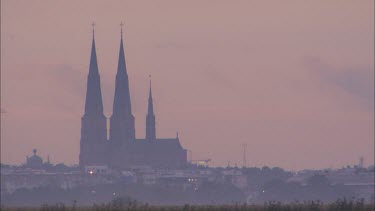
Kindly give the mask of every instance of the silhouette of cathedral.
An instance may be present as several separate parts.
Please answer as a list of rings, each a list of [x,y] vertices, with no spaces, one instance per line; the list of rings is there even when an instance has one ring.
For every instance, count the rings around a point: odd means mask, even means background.
[[[134,166],[150,166],[156,168],[179,168],[184,167],[187,163],[187,152],[182,147],[179,140],[178,133],[176,138],[156,138],[155,114],[153,108],[153,103],[151,87],[151,80],[150,85],[148,103],[148,112],[146,118],[146,137],[138,140],[135,136],[135,119],[132,113],[128,76],[126,66],[122,35],[122,28],[121,35],[118,66],[115,84],[115,91],[113,107],[113,113],[110,119],[110,130],[109,139],[107,139],[107,118],[104,116],[99,73],[96,54],[94,28],[93,33],[91,54],[89,71],[88,76],[85,109],[81,124],[81,133],[79,163],[81,168],[90,165],[107,165],[112,168],[119,169],[125,169]]]

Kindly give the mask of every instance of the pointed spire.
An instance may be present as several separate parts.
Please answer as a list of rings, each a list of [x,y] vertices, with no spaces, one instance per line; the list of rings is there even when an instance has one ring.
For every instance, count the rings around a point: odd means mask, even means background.
[[[86,99],[85,106],[85,114],[91,113],[92,114],[96,114],[103,115],[103,107],[101,91],[100,80],[97,59],[95,41],[94,33],[94,29],[95,23],[92,23],[92,34],[93,32],[92,44],[90,60],[89,71],[87,85]]]
[[[126,66],[124,48],[123,43],[122,32],[122,28],[123,24],[121,22],[121,34],[119,54],[118,67],[116,76],[115,91],[113,109],[113,113],[111,117],[110,138],[115,143],[119,143],[129,141],[135,140],[135,132],[134,117],[131,110],[131,102],[129,86],[129,81]]]
[[[120,27],[121,25],[121,29],[120,44],[119,58],[118,63],[118,69],[117,74],[125,74],[123,73],[127,74],[125,58],[123,43],[123,25],[124,25],[121,21]]]
[[[128,115],[131,115],[131,103],[128,77],[126,67],[125,57],[123,44],[122,33],[122,28],[123,24],[122,23],[120,24],[121,28],[121,34],[120,45],[119,54],[118,67],[116,76],[115,95],[113,109],[113,113],[120,113]]]
[[[151,75],[150,75],[149,90],[148,106],[148,114],[146,115],[154,115],[153,106],[152,92],[151,79]]]
[[[96,52],[95,40],[94,29],[95,24],[93,21],[92,26],[92,43],[91,54],[90,61],[89,74],[98,74],[98,68]]]
[[[146,118],[146,139],[149,140],[156,140],[156,132],[155,117],[153,107],[152,91],[151,82],[151,74],[150,77],[150,85],[149,89],[148,108],[148,112]]]
[[[85,109],[84,114],[81,120],[81,136],[80,145],[79,164],[82,169],[86,165],[95,163],[101,158],[97,156],[97,152],[99,148],[93,147],[97,144],[105,143],[107,139],[107,127],[106,122],[107,120],[103,112],[103,106],[101,88],[100,78],[98,66],[97,61],[97,57],[96,53],[94,29],[95,24],[92,22],[92,44],[90,62],[89,67],[89,71],[87,81],[87,85],[85,105]]]

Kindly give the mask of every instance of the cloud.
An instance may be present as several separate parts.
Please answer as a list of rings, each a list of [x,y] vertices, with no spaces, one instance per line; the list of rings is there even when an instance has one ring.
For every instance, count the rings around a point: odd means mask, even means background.
[[[307,60],[307,64],[309,69],[313,72],[313,74],[319,78],[323,84],[328,85],[332,85],[338,88],[342,91],[355,98],[354,99],[367,109],[374,110],[374,71],[373,67],[355,67],[351,66],[341,67],[336,67],[327,63],[323,61],[319,58],[315,57]]]

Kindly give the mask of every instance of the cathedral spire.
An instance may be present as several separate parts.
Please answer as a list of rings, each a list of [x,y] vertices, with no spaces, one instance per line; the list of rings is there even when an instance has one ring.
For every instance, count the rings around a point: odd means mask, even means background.
[[[129,81],[126,66],[124,48],[123,40],[122,35],[122,28],[123,24],[121,22],[121,33],[120,44],[118,65],[116,77],[115,87],[115,91],[113,109],[113,113],[111,117],[110,138],[113,141],[118,143],[135,139],[135,132],[134,117],[131,110],[131,103],[129,85]]]
[[[101,91],[100,80],[97,59],[95,42],[94,31],[94,25],[96,24],[92,23],[93,29],[93,35],[91,53],[90,59],[89,70],[87,85],[86,99],[85,106],[85,114],[92,114],[103,115],[103,107]]]
[[[123,44],[123,30],[122,28],[124,24],[121,22],[120,26],[121,26],[120,43],[120,49],[119,54],[118,67],[117,74],[125,74],[127,78],[127,71],[126,67],[125,56]]]
[[[150,80],[149,94],[148,103],[148,112],[146,118],[146,139],[149,140],[156,140],[156,134],[155,117],[153,107],[152,91],[151,82],[151,78]]]
[[[101,90],[99,70],[98,69],[96,50],[95,43],[94,28],[95,24],[93,22],[92,27],[92,43],[90,61],[88,77],[87,82],[87,88],[85,106],[85,111],[83,116],[81,120],[81,134],[80,147],[79,164],[82,169],[87,165],[103,162],[102,157],[98,156],[103,148],[102,146],[107,140],[107,126],[106,124],[107,120],[103,112],[103,106]]]
[[[154,115],[153,106],[152,91],[151,80],[150,78],[149,87],[149,91],[148,106],[148,114],[146,115]]]
[[[92,45],[91,52],[90,63],[89,74],[98,74],[98,70],[97,59],[96,52],[95,39],[95,35],[94,28],[95,24],[93,22],[92,24]]]
[[[116,78],[115,95],[113,109],[113,113],[115,114],[120,113],[126,115],[131,115],[131,103],[128,76],[126,66],[122,34],[122,27],[121,29],[121,34],[120,45],[119,56],[117,72]],[[122,23],[121,26],[123,25]]]

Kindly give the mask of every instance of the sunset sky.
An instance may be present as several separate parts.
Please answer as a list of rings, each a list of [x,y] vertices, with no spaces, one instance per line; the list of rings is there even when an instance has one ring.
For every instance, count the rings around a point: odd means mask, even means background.
[[[127,1],[73,1],[1,0],[1,163],[20,164],[25,162],[25,157],[32,154],[32,149],[37,147],[39,155],[45,159],[49,155],[52,163],[78,164],[81,118],[83,113],[92,36],[91,22],[95,21],[95,36],[105,113],[107,117],[111,116],[120,39],[120,21],[125,22],[124,31],[125,52],[131,92],[133,113],[136,119],[136,137],[144,138],[149,76],[152,75],[154,105],[157,125],[157,136],[162,138],[175,137],[178,130],[182,146],[192,151],[194,159],[212,159],[213,166],[242,165],[243,143],[247,143],[247,166],[277,166],[292,170],[311,168],[339,168],[343,166],[357,164],[360,156],[364,156],[366,166],[374,162],[374,0],[348,1],[251,0],[219,1],[208,0],[180,1],[169,0]]]

